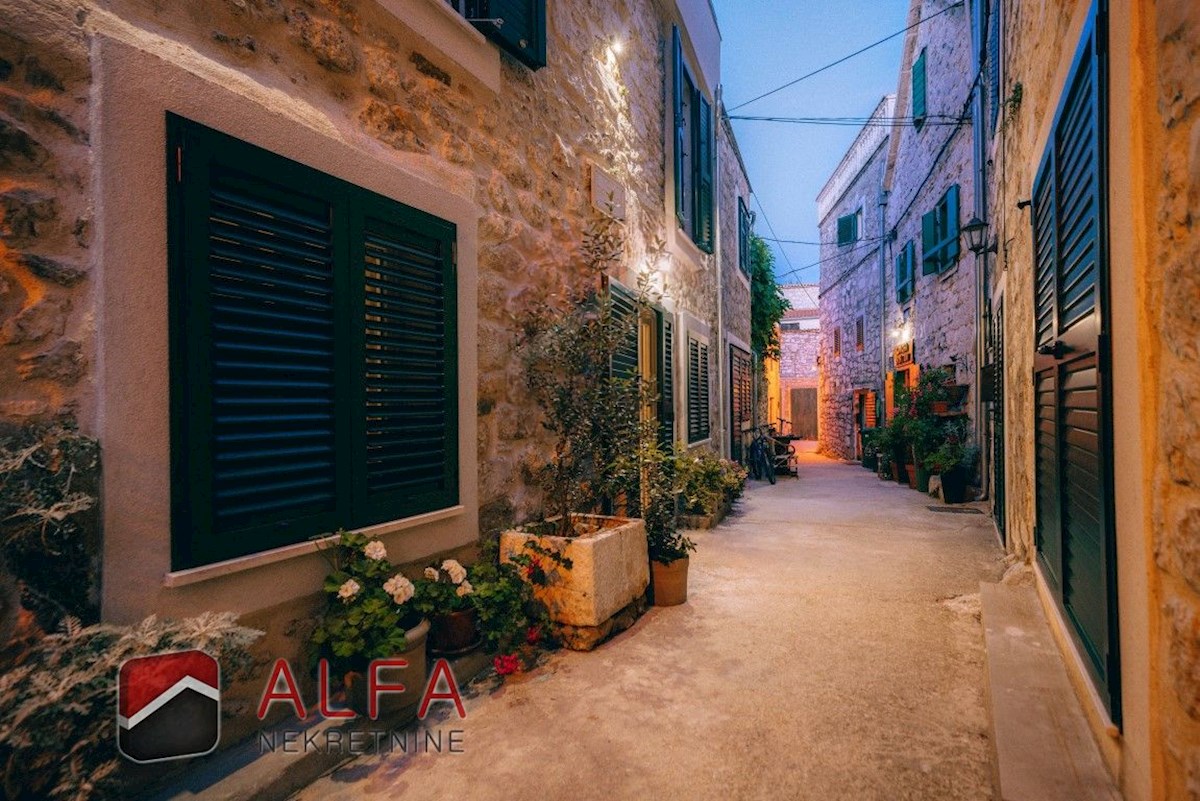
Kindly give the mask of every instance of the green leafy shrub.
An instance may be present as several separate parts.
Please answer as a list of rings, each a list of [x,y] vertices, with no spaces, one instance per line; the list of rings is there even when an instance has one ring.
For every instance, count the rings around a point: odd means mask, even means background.
[[[414,599],[414,606],[420,613],[428,617],[462,611],[472,606],[475,589],[473,585],[474,568],[469,571],[456,560],[448,559],[443,562],[426,567],[422,578],[417,581]]]
[[[72,618],[66,619],[61,633],[45,636],[23,655],[21,662],[0,676],[0,764],[3,770],[3,788],[6,798],[52,798],[85,801],[89,799],[129,798],[136,788],[127,785],[115,747],[118,669],[127,659],[172,651],[200,649],[219,659],[223,684],[245,677],[251,663],[247,648],[263,633],[236,625],[236,615],[208,613],[176,622],[150,617],[135,626],[92,625],[85,628]]]
[[[743,494],[747,475],[745,469],[736,462],[724,459],[707,449],[692,453],[681,452],[676,460],[677,488],[682,497],[684,513],[694,515],[714,515],[724,503],[735,501]]]
[[[314,659],[327,658],[337,672],[362,671],[372,660],[393,657],[407,650],[406,631],[421,621],[412,601],[416,586],[388,561],[384,543],[355,532],[339,531],[337,543],[321,549],[333,568],[323,584],[328,601],[310,641],[315,646]]]

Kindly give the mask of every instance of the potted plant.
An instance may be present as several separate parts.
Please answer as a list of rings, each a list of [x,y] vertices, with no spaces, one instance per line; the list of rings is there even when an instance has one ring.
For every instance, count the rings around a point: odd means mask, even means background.
[[[873,442],[876,452],[878,477],[882,480],[892,480],[892,453],[894,448],[895,430],[887,421],[874,428]]]
[[[656,425],[651,421],[644,425],[638,450],[630,465],[636,485],[631,493],[639,513],[645,522],[651,579],[651,595],[656,606],[675,606],[686,602],[690,560],[688,554],[695,550],[695,544],[679,530],[676,512],[677,464],[687,463],[688,455],[677,456],[664,450],[658,443]],[[714,459],[716,482],[714,503],[724,499],[724,489],[720,483],[720,461]]]
[[[402,668],[391,668],[387,680],[405,685],[405,692],[384,695],[380,700],[383,716],[399,715],[418,704],[425,677],[425,640],[430,626],[412,602],[416,586],[390,563],[383,543],[359,533],[342,530],[333,546],[321,548],[332,568],[324,583],[327,601],[311,640],[317,659],[326,659],[335,673],[343,678],[348,706],[360,714],[367,715],[367,671],[372,660],[402,658],[408,665]]]
[[[930,414],[919,416],[909,422],[909,429],[912,437],[914,458],[915,474],[912,478],[918,491],[926,493],[929,491],[929,480],[931,473],[928,461],[929,455],[939,447],[944,439],[941,422],[939,418]]]
[[[636,333],[638,315],[617,312],[602,277],[619,262],[624,249],[617,222],[606,218],[595,223],[586,236],[582,250],[595,282],[535,301],[519,317],[518,345],[524,369],[526,388],[542,412],[541,423],[555,443],[547,463],[535,472],[543,491],[544,511],[541,519],[501,534],[501,561],[509,562],[518,557],[552,553],[575,565],[569,571],[560,564],[551,566],[546,586],[533,588],[556,624],[596,628],[643,595],[649,580],[644,521],[615,514],[632,508],[625,479],[614,466],[637,450],[641,412],[639,385],[634,376],[620,374],[612,366]]]
[[[865,428],[861,430],[862,456],[861,464],[862,468],[878,472],[878,461],[877,442],[878,428]]]
[[[474,589],[466,568],[455,559],[447,559],[438,564],[426,566],[422,578],[417,582],[414,597],[414,607],[430,621],[428,644],[430,653],[436,656],[458,656],[474,650],[480,643],[478,628],[478,612],[474,604]]]
[[[680,524],[687,529],[709,529],[717,525],[730,510],[733,504],[743,493],[747,474],[745,468],[735,462],[723,459],[708,449],[702,449],[694,453],[681,453],[674,460],[676,488],[681,504]]]
[[[978,455],[978,448],[968,442],[968,433],[964,422],[957,422],[947,428],[945,441],[926,459],[931,468],[941,475],[943,501],[950,504],[961,503],[965,501],[967,486]]]

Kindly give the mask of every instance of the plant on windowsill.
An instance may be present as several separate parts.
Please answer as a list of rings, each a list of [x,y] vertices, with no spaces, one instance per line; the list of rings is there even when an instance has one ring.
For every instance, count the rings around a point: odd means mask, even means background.
[[[404,692],[384,695],[380,700],[384,714],[390,717],[400,715],[418,703],[425,676],[425,640],[430,626],[412,601],[416,586],[388,560],[385,545],[360,533],[341,530],[334,544],[320,548],[332,568],[323,585],[327,601],[311,639],[314,660],[327,660],[334,674],[343,678],[348,706],[360,714],[367,714],[367,671],[373,659],[405,659],[407,667],[389,669],[388,682],[397,681],[407,688]]]
[[[585,271],[583,284],[558,294],[535,299],[517,316],[519,349],[528,393],[541,411],[542,425],[554,441],[548,461],[536,474],[544,494],[543,519],[501,534],[501,561],[510,562],[522,555],[537,556],[537,549],[558,554],[575,565],[573,569],[552,568],[547,586],[533,588],[557,625],[595,629],[643,594],[649,579],[645,557],[645,525],[640,519],[614,516],[613,512],[632,509],[624,476],[617,476],[614,465],[637,450],[641,410],[639,382],[632,376],[623,376],[612,368],[637,332],[638,316],[618,313],[603,278],[620,263],[625,249],[619,222],[601,215],[591,224],[581,248]],[[562,637],[567,646],[595,644],[595,639]]]

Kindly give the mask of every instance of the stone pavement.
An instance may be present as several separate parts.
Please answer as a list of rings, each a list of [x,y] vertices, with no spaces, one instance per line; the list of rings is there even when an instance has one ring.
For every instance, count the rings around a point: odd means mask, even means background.
[[[938,502],[856,467],[802,452],[799,480],[753,484],[739,508],[721,527],[694,535],[700,550],[692,556],[689,602],[683,607],[653,609],[630,630],[591,653],[560,652],[535,671],[468,700],[466,721],[443,720],[432,728],[462,728],[462,752],[362,757],[310,786],[298,796],[307,801],[350,799],[810,799],[816,800],[985,799],[993,797],[992,751],[985,703],[984,640],[979,618],[979,584],[999,579],[1004,564],[990,519],[983,515],[935,513],[925,508]]]

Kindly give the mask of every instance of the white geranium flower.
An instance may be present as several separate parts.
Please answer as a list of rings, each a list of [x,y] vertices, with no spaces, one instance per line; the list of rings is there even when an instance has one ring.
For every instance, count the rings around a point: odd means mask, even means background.
[[[441,567],[449,576],[454,584],[460,584],[466,579],[467,573],[466,569],[457,561],[452,559],[448,559],[443,562]]]
[[[375,560],[382,560],[387,557],[386,548],[380,540],[375,540],[368,543],[363,549],[364,554],[369,558]]]
[[[349,579],[338,589],[338,597],[347,602],[358,594],[361,590],[361,586],[353,579]]]
[[[436,568],[432,567],[425,567],[424,574],[425,578],[431,581],[437,581],[439,577],[439,572]]]
[[[470,582],[464,579],[459,585],[456,590],[457,597],[463,597],[473,593],[473,587]]]
[[[383,588],[393,599],[396,604],[403,604],[413,597],[415,590],[413,583],[403,575],[397,574],[384,583]]]

